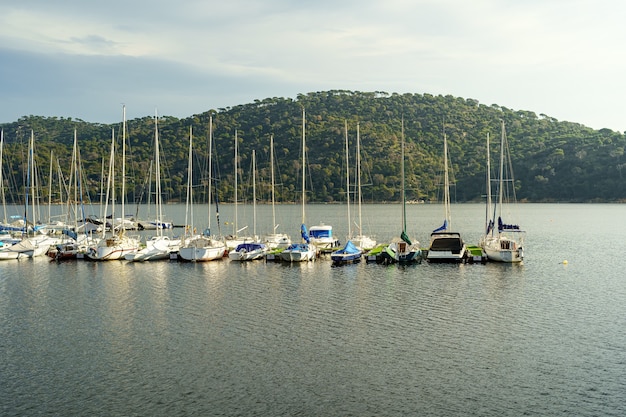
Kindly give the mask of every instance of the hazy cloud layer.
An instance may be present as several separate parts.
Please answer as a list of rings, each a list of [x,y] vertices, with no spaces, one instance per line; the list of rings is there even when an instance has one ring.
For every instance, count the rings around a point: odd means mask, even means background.
[[[626,28],[621,21],[623,6],[607,0],[583,1],[442,0],[334,1],[296,2],[287,0],[210,2],[198,0],[163,1],[151,0],[94,2],[46,0],[0,4],[0,122],[12,121],[24,115],[74,117],[95,122],[114,122],[120,120],[120,103],[126,103],[129,118],[153,114],[156,106],[161,114],[184,117],[214,108],[226,107],[268,97],[294,97],[300,93],[333,89],[441,94],[478,99],[482,104],[499,104],[516,110],[529,110],[593,127],[626,130],[620,101],[625,85],[623,78],[626,57],[621,51]]]

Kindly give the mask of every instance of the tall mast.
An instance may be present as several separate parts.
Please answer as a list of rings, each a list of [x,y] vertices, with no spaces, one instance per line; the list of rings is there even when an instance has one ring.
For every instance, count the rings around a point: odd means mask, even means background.
[[[447,138],[444,126],[444,217],[447,222],[447,230],[452,230],[451,219],[450,200],[449,185],[448,162],[448,155]]]
[[[185,224],[185,236],[192,234],[193,220],[193,211],[192,188],[192,156],[193,142],[192,125],[189,128],[189,138],[188,161],[188,175],[187,188],[186,201]]]
[[[348,239],[352,238],[351,222],[350,217],[350,187],[349,164],[349,152],[348,135],[348,131],[347,120],[345,120],[345,144],[346,166],[346,182],[347,186],[346,190],[347,198],[347,210],[348,214],[347,218],[348,222]]]
[[[156,196],[155,200],[157,208],[157,235],[162,237],[163,233],[162,205],[161,184],[160,161],[160,150],[158,130],[158,115],[155,109],[155,167],[156,171],[155,176],[155,186]]]
[[[275,206],[275,189],[274,191],[275,186],[274,165],[274,153],[273,134],[270,137],[270,150],[271,172],[271,188],[272,208],[273,230],[274,234],[276,229]]]
[[[306,185],[305,179],[306,155],[305,130],[305,110],[303,106],[302,113],[302,224],[305,224],[305,204],[306,200],[305,183]]]
[[[492,204],[491,191],[491,176],[490,169],[491,171],[490,156],[490,137],[488,132],[487,134],[487,151],[486,153],[487,157],[486,166],[487,170],[486,175],[486,194],[487,192],[486,201],[486,209],[485,228],[486,234],[488,229],[490,220],[490,213]]]
[[[357,153],[356,157],[357,161],[357,177],[358,199],[358,206],[359,228],[359,234],[362,234],[362,218],[361,205],[362,201],[361,186],[361,170],[360,147],[360,141],[359,124],[357,121]]]
[[[237,159],[238,151],[238,138],[237,129],[235,129],[234,157],[234,217],[234,236],[238,233],[238,189],[237,191],[238,185],[238,163]]]
[[[405,151],[404,134],[404,121],[402,116],[401,139],[401,189],[402,211],[402,229],[405,234],[406,232],[406,214],[405,201],[406,203],[405,196],[405,180],[404,167],[405,163],[404,158]]]
[[[253,185],[253,235],[256,240],[257,233],[256,235],[256,173],[255,150],[252,150],[252,163]]]
[[[28,165],[27,170],[27,182],[25,186],[26,191],[25,196],[24,219],[24,225],[25,227],[24,232],[27,233],[28,229],[28,214],[27,216],[29,201],[29,190],[31,186],[32,180],[32,176],[31,178],[33,167],[32,169],[33,159],[34,133],[31,129],[31,137],[29,143]],[[33,205],[33,217],[34,215],[34,203]],[[34,220],[33,225],[34,227]]]
[[[501,120],[501,132],[500,159],[499,180],[499,184],[498,205],[497,214],[500,218],[502,214],[503,194],[503,190],[504,186],[503,187],[504,175],[504,162],[505,152],[506,138],[504,120]]]
[[[52,194],[52,188],[53,168],[54,152],[52,149],[50,152],[49,180],[48,189],[48,222],[52,222],[51,216]]]
[[[208,160],[208,230],[210,236],[211,222],[211,209],[212,187],[212,139],[213,132],[212,119],[212,115],[210,115],[209,120],[209,136],[208,153],[209,151]]]
[[[70,197],[73,201],[74,222],[75,230],[78,222],[78,177],[79,173],[78,166],[78,160],[77,137],[77,132],[74,128],[74,136],[72,158],[72,165],[71,170],[73,173],[73,177],[71,174],[71,178],[73,186],[73,196],[72,196],[68,196],[68,208],[70,205]],[[87,229],[85,226],[85,230]]]
[[[123,123],[122,130],[123,128],[122,137],[122,177],[121,200],[121,233],[125,233],[125,197],[126,199],[125,190],[125,157],[126,135],[126,112],[125,105],[123,105]]]

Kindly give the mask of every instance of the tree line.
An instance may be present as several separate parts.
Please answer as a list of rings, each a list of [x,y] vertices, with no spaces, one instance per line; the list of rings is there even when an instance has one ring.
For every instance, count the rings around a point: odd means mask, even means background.
[[[365,202],[394,202],[400,200],[400,148],[402,132],[405,140],[405,164],[407,200],[438,201],[442,196],[443,134],[447,136],[453,199],[458,202],[484,201],[487,135],[491,135],[492,155],[498,152],[501,119],[505,122],[511,152],[518,200],[537,202],[606,202],[626,200],[626,189],[622,184],[626,139],[622,133],[607,129],[595,130],[574,122],[560,121],[543,114],[509,109],[499,105],[484,105],[475,100],[441,95],[333,90],[299,95],[295,98],[268,98],[233,107],[214,109],[182,119],[160,115],[158,124],[161,158],[163,199],[167,202],[184,202],[186,194],[189,140],[193,134],[194,194],[199,201],[206,200],[209,183],[218,202],[232,202],[234,194],[235,130],[238,138],[238,181],[240,201],[250,201],[252,186],[252,149],[256,152],[257,201],[270,201],[270,136],[274,141],[277,202],[298,202],[301,194],[301,163],[302,109],[306,109],[307,179],[308,201],[324,203],[346,202],[345,124],[348,131],[351,184],[355,183],[356,129],[359,124],[363,197]],[[40,199],[64,200],[62,187],[47,187],[50,171],[66,179],[69,175],[75,130],[80,151],[86,196],[93,202],[99,202],[104,175],[108,172],[110,145],[114,139],[121,150],[121,122],[112,125],[87,122],[79,119],[35,116],[30,115],[2,125],[4,141],[2,163],[4,191],[8,202],[21,203],[24,197],[28,163],[28,143],[32,132],[35,139],[35,157],[40,187]],[[147,116],[127,121],[126,202],[147,201],[150,194],[148,174],[154,153],[155,117]],[[208,174],[209,124],[211,118],[213,130],[212,159],[213,173]]]

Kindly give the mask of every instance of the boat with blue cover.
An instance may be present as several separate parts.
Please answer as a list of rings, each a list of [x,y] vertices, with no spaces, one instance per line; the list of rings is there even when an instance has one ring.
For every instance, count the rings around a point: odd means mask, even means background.
[[[268,251],[268,247],[266,244],[257,242],[251,242],[247,243],[243,243],[239,244],[236,248],[228,253],[229,260],[237,261],[247,261],[251,260],[262,259]]]
[[[331,253],[331,259],[334,264],[346,264],[358,262],[361,260],[362,254],[362,250],[354,245],[354,244],[350,239],[341,250],[340,249]]]

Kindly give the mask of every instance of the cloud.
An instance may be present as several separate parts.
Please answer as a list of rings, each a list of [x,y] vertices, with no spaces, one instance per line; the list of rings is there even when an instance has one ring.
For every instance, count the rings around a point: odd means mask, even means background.
[[[156,105],[161,113],[182,117],[214,107],[226,107],[268,97],[294,97],[298,94],[329,89],[448,94],[522,110],[529,110],[596,127],[625,128],[619,109],[626,61],[619,52],[626,30],[619,19],[621,7],[607,0],[591,3],[581,0],[572,0],[565,8],[560,1],[437,0],[337,1],[295,2],[286,0],[210,2],[198,0],[111,1],[86,4],[78,0],[54,1],[37,0],[0,4],[0,58],[2,62],[0,88],[11,95],[11,102],[0,104],[4,120],[24,114],[69,116],[108,122],[118,117],[117,103],[126,102],[131,115],[135,102],[141,115],[151,114]]]

